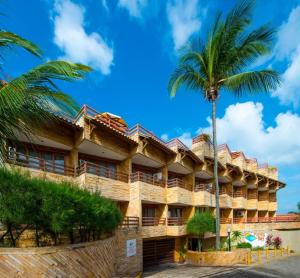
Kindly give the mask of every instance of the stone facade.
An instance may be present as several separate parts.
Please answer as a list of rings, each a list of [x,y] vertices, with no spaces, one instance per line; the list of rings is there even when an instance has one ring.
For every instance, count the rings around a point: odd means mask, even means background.
[[[118,243],[120,256],[118,260],[117,272],[123,273],[125,265],[129,265],[133,272],[138,272],[142,267],[142,243],[144,239],[158,239],[171,237],[187,239],[186,222],[195,213],[196,209],[207,210],[215,212],[215,197],[213,183],[213,149],[208,137],[201,135],[194,138],[191,150],[178,140],[166,143],[149,131],[138,125],[126,131],[117,129],[118,123],[111,122],[107,123],[101,122],[97,117],[97,111],[90,112],[86,107],[72,122],[63,122],[50,132],[43,130],[36,131],[42,139],[38,139],[33,143],[43,151],[63,154],[65,170],[59,172],[54,168],[32,167],[30,160],[20,161],[25,155],[21,156],[15,155],[8,163],[29,171],[34,176],[55,180],[66,180],[71,181],[81,187],[101,194],[117,203],[124,217],[123,226],[134,227],[135,231],[129,230],[118,235],[120,239]],[[237,225],[235,219],[242,220],[244,226],[248,221],[256,222],[258,218],[267,218],[275,215],[277,206],[275,192],[286,185],[278,180],[278,171],[275,167],[263,166],[258,166],[256,159],[249,159],[241,152],[231,152],[228,147],[220,146],[218,154],[220,159],[219,166],[221,221],[222,231],[229,225]],[[133,238],[137,240],[137,258],[124,259],[125,241]],[[61,135],[61,129],[66,130],[66,136]],[[269,191],[273,193],[270,200]],[[227,235],[223,232],[222,237]]]

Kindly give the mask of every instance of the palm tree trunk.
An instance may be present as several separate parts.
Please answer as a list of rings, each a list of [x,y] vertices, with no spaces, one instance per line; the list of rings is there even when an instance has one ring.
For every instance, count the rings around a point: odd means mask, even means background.
[[[213,135],[213,139],[214,159],[214,176],[215,188],[216,208],[216,249],[218,250],[220,247],[220,217],[219,198],[219,191],[218,172],[218,154],[217,145],[216,126],[216,100],[212,100],[212,115]]]

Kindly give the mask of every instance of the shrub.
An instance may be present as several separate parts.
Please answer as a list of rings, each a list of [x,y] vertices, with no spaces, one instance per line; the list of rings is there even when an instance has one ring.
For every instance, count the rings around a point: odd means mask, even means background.
[[[255,246],[257,247],[253,247],[252,250],[255,251],[259,250],[263,250],[266,249],[262,246]]]
[[[197,235],[198,239],[198,251],[202,251],[202,244],[204,237],[205,232],[215,232],[215,218],[211,213],[207,212],[198,212],[188,221],[187,226],[187,232],[191,234]]]
[[[266,239],[266,246],[268,247],[272,247],[273,245],[273,236],[270,234],[269,234]]]
[[[16,247],[16,242],[23,232],[27,229],[35,230],[36,240],[37,247],[40,245],[40,234],[50,236],[57,245],[61,236],[67,235],[71,243],[76,242],[76,237],[74,233],[78,234],[79,240],[81,242],[93,239],[99,239],[102,233],[109,232],[116,228],[121,220],[121,214],[115,203],[99,195],[99,193],[91,193],[86,190],[80,189],[72,183],[62,182],[57,183],[52,181],[29,177],[16,171],[10,171],[0,168],[0,221],[6,230],[0,239],[9,238],[11,245]]]
[[[280,237],[278,236],[274,238],[273,241],[273,245],[275,249],[279,249],[281,247],[282,243],[282,241]]]
[[[236,248],[241,249],[246,248],[250,248],[251,250],[252,246],[250,243],[246,242],[241,242],[237,244],[236,247]]]

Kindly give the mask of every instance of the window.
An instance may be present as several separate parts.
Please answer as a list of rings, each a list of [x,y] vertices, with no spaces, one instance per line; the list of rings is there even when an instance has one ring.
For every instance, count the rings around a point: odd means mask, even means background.
[[[168,215],[168,217],[182,217],[182,208],[169,208]]]
[[[153,207],[143,207],[142,212],[143,217],[155,217],[155,208]]]
[[[91,174],[95,174],[96,175],[113,179],[117,179],[117,169],[116,164],[107,161],[84,159],[80,159],[79,162],[80,165],[85,164],[83,163],[87,162],[87,172]]]

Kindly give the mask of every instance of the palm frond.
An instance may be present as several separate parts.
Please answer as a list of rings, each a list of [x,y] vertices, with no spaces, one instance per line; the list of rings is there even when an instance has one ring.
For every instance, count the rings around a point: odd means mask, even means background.
[[[275,71],[271,70],[263,70],[259,71],[251,71],[239,73],[226,78],[223,82],[224,88],[228,89],[237,95],[241,95],[245,93],[252,93],[269,92],[276,89],[280,85],[281,81],[280,75]]]
[[[24,49],[34,55],[38,57],[41,57],[42,53],[39,47],[33,43],[13,33],[7,31],[1,30],[0,33],[0,47],[6,47],[10,48],[15,46],[20,47]]]
[[[74,111],[79,107],[71,97],[60,91],[53,81],[57,80],[70,81],[83,78],[86,72],[92,70],[88,67],[80,64],[75,64],[63,61],[54,61],[35,67],[30,71],[18,77],[7,83],[3,84],[0,88],[0,139],[0,161],[5,155],[5,145],[7,139],[17,140],[18,133],[21,133],[27,137],[30,137],[33,128],[37,128],[51,122],[56,119],[56,115],[62,110],[70,112]]]
[[[191,65],[185,64],[180,64],[174,72],[171,77],[169,81],[168,88],[171,98],[175,96],[180,86],[184,85],[186,88],[194,90],[198,89],[202,90],[203,89],[205,85],[205,81],[198,71],[195,70]]]

